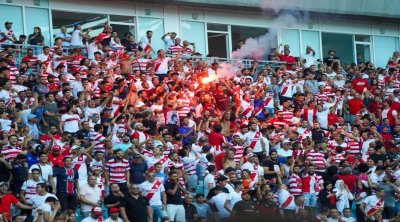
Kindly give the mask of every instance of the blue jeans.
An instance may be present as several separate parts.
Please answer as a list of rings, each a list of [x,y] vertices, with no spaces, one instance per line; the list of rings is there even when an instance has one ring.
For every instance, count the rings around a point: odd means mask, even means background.
[[[164,210],[162,210],[162,206],[151,206],[153,213],[153,222],[160,222],[162,218],[167,218],[168,216],[167,212]]]
[[[304,200],[304,206],[311,207],[316,207],[317,205],[317,197],[316,193],[305,193],[303,194]]]

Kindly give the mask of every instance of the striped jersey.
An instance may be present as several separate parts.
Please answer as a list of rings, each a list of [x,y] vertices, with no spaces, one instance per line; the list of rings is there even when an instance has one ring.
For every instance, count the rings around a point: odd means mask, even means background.
[[[34,181],[33,179],[29,179],[24,182],[21,188],[21,190],[23,190],[25,191],[25,195],[24,196],[27,201],[33,197],[37,192],[36,191],[36,187],[38,183],[43,183],[43,181]]]
[[[296,174],[292,174],[290,178],[289,179],[289,192],[293,195],[301,195],[302,193],[301,182],[302,182],[300,177]]]
[[[131,169],[128,161],[129,160],[123,159],[119,162],[117,162],[115,158],[108,160],[105,167],[109,174],[109,182],[112,183],[123,183],[127,182],[127,180],[126,176],[125,172]]]

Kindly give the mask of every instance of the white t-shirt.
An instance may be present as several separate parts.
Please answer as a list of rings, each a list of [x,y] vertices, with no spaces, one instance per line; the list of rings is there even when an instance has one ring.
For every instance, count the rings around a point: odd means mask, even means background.
[[[39,209],[41,209],[43,214],[46,212],[48,212],[50,216],[51,212],[51,206],[49,204],[45,203],[44,203],[42,204],[37,208],[35,210],[33,213],[34,215],[34,221],[36,221],[38,216],[37,211]],[[42,216],[42,220],[39,222],[45,222],[44,218]]]
[[[11,130],[12,121],[8,119],[0,119],[1,130],[4,131],[8,132],[9,131]]]
[[[212,184],[212,188],[216,186],[215,178],[214,175],[210,174],[207,174],[204,179],[204,194],[206,197],[209,192],[208,185],[211,184]]]
[[[96,114],[100,117],[101,110],[102,112],[103,107],[99,107],[101,106],[93,108],[87,107],[84,109],[85,117],[84,116],[85,121],[88,121],[91,115]],[[100,118],[99,119],[98,123],[100,123]]]
[[[31,204],[34,209],[41,205],[45,203],[45,200],[49,197],[55,197],[58,201],[58,199],[55,195],[50,193],[45,193],[47,194],[42,196],[38,194],[34,195],[29,199],[28,203]]]
[[[97,203],[99,201],[102,194],[101,189],[96,185],[93,187],[92,187],[88,184],[84,184],[86,185],[81,186],[79,192],[80,196],[82,196],[87,200],[93,203]],[[81,203],[81,208],[82,212],[89,212],[92,210],[93,206],[88,205]]]
[[[94,218],[90,216],[89,216],[85,218],[80,222],[98,222],[99,220]]]
[[[65,122],[64,123],[64,125],[63,130],[71,133],[75,133],[79,130],[80,116],[76,114],[66,114],[68,113],[61,115],[61,121]]]
[[[383,209],[384,205],[384,201],[381,201],[380,203],[380,199],[378,199],[376,195],[373,195],[366,197],[363,202],[363,203],[367,204],[365,206],[365,212],[367,212],[372,208],[374,208]],[[372,219],[374,219],[373,216]]]
[[[142,193],[142,196],[146,197],[148,196],[150,197],[151,195],[151,199],[149,201],[150,206],[160,206],[162,205],[161,196],[162,192],[165,192],[165,189],[162,183],[160,182],[156,184],[157,180],[152,183],[148,181],[145,181],[139,185],[139,188]]]
[[[51,165],[49,164],[44,165],[46,166],[41,165],[37,164],[35,164],[30,167],[28,172],[31,173],[33,169],[37,169],[41,170],[40,179],[48,184],[49,184],[49,182],[48,178],[53,175],[53,169]]]
[[[39,62],[40,61],[43,62],[47,61],[50,55],[40,54],[39,54],[37,58]]]
[[[242,192],[237,193],[236,191],[229,193],[227,198],[225,199],[227,200],[231,201],[230,202],[229,208],[232,209],[233,209],[233,208],[235,204],[236,203],[241,200],[242,200],[241,196]]]
[[[85,184],[87,183],[88,175],[88,171],[86,162],[87,156],[85,155],[81,155],[82,158],[79,169],[76,171],[78,171],[79,179],[79,187],[81,187]],[[74,168],[77,163],[78,165],[80,161],[79,160],[80,157],[78,156],[73,159],[73,162]]]
[[[315,64],[315,57],[312,52],[308,54],[305,54],[301,55],[301,58],[305,60],[306,60],[305,64],[304,64],[306,68],[309,68],[310,66]]]
[[[71,45],[74,46],[82,46],[83,44],[82,40],[82,36],[80,34],[81,30],[75,30],[72,32],[71,41]]]
[[[103,222],[116,222],[113,220],[109,217],[109,219],[108,217],[105,221],[104,219]],[[118,217],[117,220],[117,222],[123,222],[123,220],[122,219]]]
[[[229,195],[223,192],[222,192],[217,195],[211,198],[210,203],[214,204],[218,210],[218,212],[217,212],[220,218],[226,218],[230,216],[230,214],[224,207],[225,202],[228,196]]]
[[[287,149],[289,150],[285,150],[281,148],[280,147],[277,151],[278,156],[282,157],[286,157],[294,155],[293,154],[293,150]]]
[[[166,57],[161,60],[157,61],[158,62],[161,64],[159,65],[157,70],[156,70],[155,74],[166,74],[168,71],[169,65],[169,61],[172,59],[168,57]]]
[[[7,30],[5,27],[2,31],[1,29],[1,33],[5,34],[7,37],[12,38],[12,37],[14,33],[15,32],[11,29]],[[1,43],[10,44],[14,43],[13,42],[7,39],[4,41],[0,42]],[[0,39],[1,40],[3,40],[4,37],[1,34]]]

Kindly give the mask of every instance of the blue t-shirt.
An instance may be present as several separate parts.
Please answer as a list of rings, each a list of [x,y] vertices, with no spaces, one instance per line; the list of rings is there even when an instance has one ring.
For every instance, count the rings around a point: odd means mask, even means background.
[[[181,127],[178,129],[178,133],[182,135],[185,134],[190,131],[191,128],[189,127]],[[187,137],[183,138],[183,144],[187,144],[188,142],[189,137],[193,136],[194,135],[192,131]]]

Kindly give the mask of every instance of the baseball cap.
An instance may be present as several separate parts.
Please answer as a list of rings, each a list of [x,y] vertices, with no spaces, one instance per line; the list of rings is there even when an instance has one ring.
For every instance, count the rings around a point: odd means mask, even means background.
[[[28,121],[33,119],[37,117],[35,114],[29,114],[27,117],[27,119]]]
[[[137,154],[136,154],[132,156],[134,157],[132,158],[141,159],[141,155]]]
[[[109,213],[115,213],[119,212],[118,208],[114,207],[109,209]]]
[[[251,157],[257,156],[253,153],[248,153],[247,156],[248,158]]]
[[[93,207],[91,211],[94,215],[99,216],[103,215],[102,214],[102,209],[99,207]]]
[[[141,102],[138,102],[136,106],[138,107],[136,108],[139,108],[145,105],[144,103],[140,101]]]
[[[51,149],[54,151],[58,151],[57,152],[61,151],[61,147],[57,145],[54,145],[54,147],[53,145]]]
[[[0,186],[6,185],[6,186],[10,185],[6,182],[0,182]]]
[[[71,147],[71,150],[80,149],[82,147],[75,145]]]
[[[116,131],[119,133],[126,133],[127,132],[125,128],[120,128]]]
[[[5,25],[12,24],[14,23],[12,22],[7,21],[6,23],[5,21]]]

